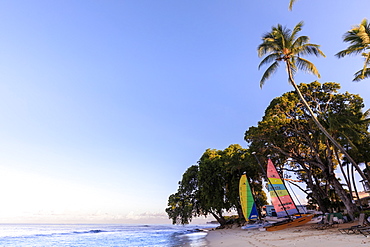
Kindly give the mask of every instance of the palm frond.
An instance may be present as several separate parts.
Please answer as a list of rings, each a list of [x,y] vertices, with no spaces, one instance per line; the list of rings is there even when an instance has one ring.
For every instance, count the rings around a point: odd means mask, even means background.
[[[310,55],[321,56],[326,57],[324,53],[318,48],[321,46],[314,44],[305,44],[300,47],[299,55]]]
[[[370,24],[366,18],[364,18],[361,23],[360,25],[364,26],[365,28],[365,32],[368,33],[369,37],[370,35]]]
[[[291,35],[290,35],[292,40],[295,40],[296,38],[296,36],[298,33],[299,32],[302,30],[302,26],[304,25],[304,22],[302,21],[300,22],[294,27],[292,33],[291,31]]]
[[[361,24],[359,25],[368,26],[368,22],[366,18],[364,18],[361,22]]]
[[[297,1],[295,0],[290,0],[289,7],[290,12],[291,11],[294,3]]]
[[[367,21],[367,19],[364,19],[361,23],[361,24],[354,27],[350,30],[345,33],[343,37],[343,41],[350,44],[346,49],[339,52],[335,55],[339,58],[343,57],[347,55],[356,55],[369,48],[370,40],[370,26]]]
[[[353,81],[359,81],[364,79],[370,76],[370,68],[368,67],[370,64],[370,53],[364,52],[370,49],[370,24],[365,17],[360,24],[352,28],[350,31],[346,32],[343,38],[344,42],[352,44],[345,49],[339,52],[335,55],[339,58],[349,55],[356,55],[360,54],[365,57],[365,60],[363,68],[355,73]]]
[[[261,89],[264,84],[266,80],[268,80],[271,75],[276,72],[276,71],[279,66],[279,64],[276,60],[264,73],[261,79],[260,84]]]
[[[362,71],[364,70],[362,69],[358,71],[354,74],[354,79],[352,80],[357,82],[367,78],[370,77],[370,68],[366,68],[366,71]]]
[[[280,24],[276,25],[278,26],[272,28],[272,32],[271,33],[273,36],[276,49],[280,49],[280,50],[284,49],[287,45],[288,42],[287,37],[289,37],[291,32],[290,30],[284,27]]]
[[[319,78],[321,77],[315,65],[311,62],[307,60],[300,57],[298,57],[296,61],[297,67],[298,69],[303,71],[306,72],[310,73],[317,76]]]
[[[343,41],[348,43],[353,44],[361,43],[362,40],[361,39],[358,35],[359,29],[357,28],[355,28],[345,33],[343,37]]]
[[[274,53],[272,54],[271,54],[265,57],[260,63],[258,67],[259,70],[263,65],[273,62],[274,61],[275,61],[281,57],[281,54],[279,53]]]
[[[263,42],[263,43],[259,45],[257,49],[258,55],[260,57],[261,57],[269,53],[275,52],[279,49],[274,42],[266,41]]]
[[[352,45],[350,46],[346,49],[341,51],[334,55],[337,56],[335,57],[342,58],[348,55],[357,55],[361,53],[364,49],[362,45]]]
[[[309,42],[309,37],[307,36],[302,36],[298,37],[293,43],[292,46],[295,47],[299,47]]]
[[[363,45],[365,46],[370,43],[370,37],[368,33],[367,34],[365,26],[361,25],[359,27],[358,35],[357,33],[358,36],[361,40]]]
[[[368,66],[370,66],[370,52],[368,53],[364,53],[361,55],[365,57],[365,61],[364,64]]]
[[[362,78],[366,77],[365,76],[365,74],[367,70],[367,66],[369,65],[370,57],[370,53],[364,53],[361,55],[365,57],[364,67],[363,65],[362,74]]]

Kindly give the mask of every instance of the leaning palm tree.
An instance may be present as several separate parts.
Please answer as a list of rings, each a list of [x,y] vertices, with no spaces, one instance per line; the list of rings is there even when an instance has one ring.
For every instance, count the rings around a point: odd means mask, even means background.
[[[319,121],[315,114],[306,101],[294,80],[294,75],[299,69],[313,74],[320,78],[320,74],[314,64],[301,57],[305,55],[325,56],[319,48],[319,45],[309,43],[309,36],[297,36],[303,25],[302,21],[295,26],[293,30],[283,27],[279,23],[276,27],[272,27],[272,31],[265,34],[262,38],[262,42],[258,47],[258,53],[259,57],[265,56],[259,65],[259,69],[264,65],[272,63],[263,74],[260,83],[261,88],[267,79],[276,71],[280,64],[280,62],[284,62],[286,66],[289,81],[294,88],[302,102],[308,111],[313,120],[318,127],[324,134],[356,168],[363,179],[368,180],[357,164],[341,145],[335,140]]]
[[[359,81],[364,79],[370,76],[370,24],[367,19],[363,19],[361,23],[345,33],[343,37],[343,41],[351,44],[347,48],[337,53],[336,56],[339,58],[349,55],[356,55],[361,54],[364,58],[365,62],[363,68],[355,73],[353,81]]]

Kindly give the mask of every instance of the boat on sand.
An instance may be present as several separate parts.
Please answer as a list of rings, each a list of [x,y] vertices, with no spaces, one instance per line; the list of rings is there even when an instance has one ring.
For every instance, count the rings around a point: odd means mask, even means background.
[[[267,170],[266,175],[268,182],[268,187],[273,205],[278,217],[288,217],[286,220],[280,221],[264,227],[268,231],[276,231],[305,224],[311,221],[314,216],[313,214],[301,214],[298,210],[293,200],[285,186],[271,159],[268,159]]]

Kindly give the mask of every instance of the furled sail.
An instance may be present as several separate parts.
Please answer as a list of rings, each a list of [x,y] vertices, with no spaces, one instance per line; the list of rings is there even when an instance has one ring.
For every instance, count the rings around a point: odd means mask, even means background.
[[[241,177],[239,185],[239,190],[240,200],[244,217],[247,221],[251,220],[255,220],[258,218],[258,214],[256,206],[251,190],[248,180],[246,175],[245,174],[241,176]]]
[[[268,159],[267,172],[267,176],[269,180],[268,190],[269,190],[272,202],[273,205],[278,217],[284,217],[288,215],[293,215],[299,213],[282,180],[276,169],[274,165],[270,159]]]

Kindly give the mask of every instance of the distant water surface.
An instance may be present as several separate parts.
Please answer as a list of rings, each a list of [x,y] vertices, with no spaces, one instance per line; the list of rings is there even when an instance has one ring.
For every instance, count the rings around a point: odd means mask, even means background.
[[[78,247],[87,246],[91,247],[100,246],[130,246],[134,247],[137,246],[170,247],[174,246],[195,247],[203,247],[207,246],[205,238],[207,232],[200,232],[195,229],[199,229],[215,227],[215,225],[190,225],[184,226],[162,225],[128,225],[80,224],[53,225],[29,224],[24,225],[18,224],[0,224],[0,246],[18,247],[25,246],[40,247],[63,246]]]

